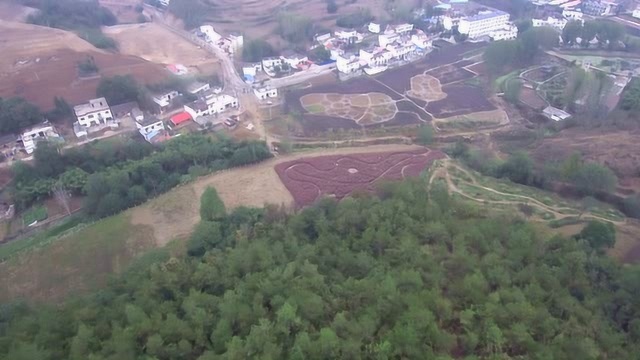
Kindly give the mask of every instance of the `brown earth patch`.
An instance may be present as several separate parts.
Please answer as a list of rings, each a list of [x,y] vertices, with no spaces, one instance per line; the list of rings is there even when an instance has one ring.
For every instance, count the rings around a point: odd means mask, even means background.
[[[445,98],[447,94],[443,92],[440,82],[438,79],[430,75],[424,74],[420,74],[422,75],[417,75],[411,78],[411,89],[407,93],[408,96],[417,98],[428,102],[440,100]]]

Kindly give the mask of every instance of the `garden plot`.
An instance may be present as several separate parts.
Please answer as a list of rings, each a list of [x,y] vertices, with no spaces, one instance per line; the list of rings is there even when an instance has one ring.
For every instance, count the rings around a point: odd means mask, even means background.
[[[432,102],[427,105],[426,110],[437,118],[447,118],[455,116],[464,115],[479,112],[496,110],[496,108],[486,97],[480,88],[467,85],[456,85],[442,87],[448,96],[444,99]]]
[[[304,158],[275,165],[275,169],[282,182],[292,195],[297,205],[302,206],[308,205],[324,196],[341,199],[356,191],[374,191],[377,183],[384,180],[401,180],[405,178],[417,176],[435,160],[446,157],[442,152],[425,149],[419,149],[411,151],[326,156],[311,158]]]
[[[411,78],[411,89],[407,93],[408,96],[429,102],[433,101],[442,100],[448,95],[443,92],[440,81],[436,78],[430,75],[424,74],[418,75]]]
[[[381,123],[391,120],[397,114],[398,110],[394,100],[386,94],[379,93],[359,94],[340,94],[334,93],[322,94],[314,93],[305,95],[300,98],[300,102],[303,108],[311,114],[349,119],[360,125],[369,125]]]
[[[460,115],[442,119],[436,119],[435,122],[440,129],[476,129],[482,127],[493,127],[505,125],[509,123],[509,119],[507,113],[501,109],[496,109],[496,110],[476,112],[464,115]]]

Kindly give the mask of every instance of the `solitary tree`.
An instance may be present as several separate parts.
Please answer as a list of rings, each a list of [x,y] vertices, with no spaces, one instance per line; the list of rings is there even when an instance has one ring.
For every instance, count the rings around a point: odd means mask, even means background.
[[[211,187],[207,187],[201,197],[200,215],[202,221],[214,221],[220,219],[226,215],[226,210],[224,204],[218,195],[216,189]]]

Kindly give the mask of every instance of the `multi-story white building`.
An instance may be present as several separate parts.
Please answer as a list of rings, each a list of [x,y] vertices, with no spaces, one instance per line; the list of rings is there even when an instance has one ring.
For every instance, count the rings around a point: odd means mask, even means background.
[[[268,71],[272,69],[276,66],[280,66],[283,64],[283,60],[279,57],[267,57],[262,59],[262,66],[265,71]]]
[[[378,36],[378,40],[379,46],[384,48],[388,45],[397,41],[400,39],[400,35],[396,33],[388,33],[390,34],[384,33],[386,34],[381,34]]]
[[[424,50],[430,49],[432,46],[432,40],[421,30],[417,30],[416,33],[411,35],[411,42],[418,48]]]
[[[214,30],[213,26],[209,25],[202,25],[201,27],[200,25],[200,30],[207,38],[209,42],[216,43],[220,40],[222,39],[222,35],[221,35]]]
[[[360,49],[359,53],[361,61],[365,64],[370,67],[382,66],[388,64],[390,60],[394,57],[393,53],[385,48],[374,47],[370,47],[366,49]]]
[[[85,127],[98,126],[104,124],[108,121],[113,120],[113,115],[106,100],[103,96],[102,98],[92,99],[88,103],[75,106],[74,111],[77,120],[80,125]]]
[[[234,52],[238,51],[242,48],[244,43],[244,39],[242,34],[238,32],[233,32],[229,34],[228,38],[230,42],[230,45]]]
[[[160,93],[153,95],[152,99],[154,103],[156,103],[159,107],[161,112],[165,110],[170,106],[172,101],[177,97],[180,95],[177,91],[173,90],[162,93]]]
[[[139,132],[145,139],[147,141],[151,143],[158,142],[166,139],[167,137],[165,126],[163,121],[154,117],[149,115],[145,115],[138,110],[140,115],[136,114],[135,118],[136,122],[136,126]],[[133,116],[133,110],[132,113]]]
[[[508,23],[510,15],[502,11],[497,10],[491,11],[480,12],[479,14],[461,19],[459,23],[458,30],[461,34],[466,34],[471,39],[475,39],[483,36],[487,36],[496,31],[503,29]]]
[[[408,23],[404,23],[402,24],[388,25],[386,29],[385,28],[385,33],[390,33],[405,34],[411,32],[413,29],[413,24]]]
[[[186,90],[191,94],[196,95],[204,92],[210,89],[210,84],[208,83],[204,83],[196,81],[188,85]]]
[[[24,130],[20,137],[20,139],[22,142],[25,150],[28,154],[32,154],[36,148],[39,141],[48,140],[62,140],[62,139],[55,129],[47,120],[41,123]]]
[[[236,97],[226,94],[214,95],[216,94],[211,94],[184,106],[184,110],[190,115],[193,120],[201,116],[217,114],[229,109],[238,107],[238,100]]]
[[[583,15],[582,11],[578,10],[569,10],[565,9],[562,13],[562,16],[569,20],[583,20]]]
[[[336,67],[340,72],[345,73],[351,73],[356,71],[361,68],[360,59],[355,55],[346,55],[342,54],[337,56],[336,63]]]
[[[352,29],[338,29],[340,30],[336,30],[334,34],[336,38],[340,39],[341,40],[350,41],[354,39],[358,38],[358,34],[356,30]]]

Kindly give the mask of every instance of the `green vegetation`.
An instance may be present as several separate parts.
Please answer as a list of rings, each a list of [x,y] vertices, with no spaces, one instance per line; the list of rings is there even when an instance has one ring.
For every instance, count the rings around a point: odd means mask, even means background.
[[[97,73],[99,69],[97,65],[93,56],[88,56],[83,60],[78,62],[78,69],[80,76],[86,76]]]
[[[107,101],[110,105],[115,105],[133,101],[138,101],[142,96],[142,92],[141,88],[136,81],[131,75],[115,75],[117,76],[103,78],[101,79],[96,91],[96,95],[99,97],[105,97]]]
[[[510,40],[493,42],[488,46],[483,55],[488,71],[495,76],[498,76],[512,70],[530,65],[538,54],[543,50],[550,49],[558,45],[558,37],[555,29],[544,27],[538,27],[536,28],[531,28],[520,34],[517,40]]]
[[[43,120],[42,114],[36,106],[19,97],[5,98],[0,97],[0,134],[4,134],[15,133],[27,127],[40,122]]]
[[[338,6],[335,0],[327,0],[327,5],[326,10],[327,8],[327,13],[331,14],[335,14],[338,10]]]
[[[637,78],[633,78],[624,90],[622,97],[620,101],[620,108],[625,111],[634,112],[640,111],[640,82]]]
[[[172,0],[168,6],[168,10],[177,17],[181,19],[187,29],[192,29],[202,25],[208,13],[208,8],[198,0]]]
[[[284,12],[279,15],[277,33],[284,39],[295,44],[303,43],[311,39],[315,33],[315,28],[309,17],[293,14],[295,13]]]
[[[336,25],[340,27],[349,28],[356,28],[361,27],[373,20],[373,16],[368,8],[359,8],[356,12],[340,16],[336,21]]]
[[[622,267],[599,251],[610,244],[611,236],[598,225],[571,238],[546,238],[521,219],[488,216],[486,211],[450,197],[439,185],[429,194],[423,181],[383,186],[378,192],[380,198],[363,195],[337,203],[329,200],[291,216],[274,206],[263,210],[240,208],[218,220],[202,222],[190,241],[201,239],[202,250],[187,257],[169,258],[166,253],[155,254],[93,296],[71,301],[59,307],[6,304],[0,318],[0,354],[7,359],[129,359],[133,358],[182,359],[327,359],[366,358],[377,359],[480,358],[627,359],[639,352],[639,344],[640,267]],[[120,227],[116,216],[99,236],[103,241]],[[83,244],[77,255],[94,261]],[[107,254],[111,259],[121,247],[116,247]],[[97,240],[88,236],[87,245]]]
[[[253,39],[245,41],[242,51],[242,60],[246,62],[257,62],[261,61],[264,57],[273,56],[277,53],[269,43],[262,39]]]
[[[310,113],[317,114],[324,113],[325,109],[323,105],[321,104],[313,104],[305,106],[306,110],[310,112]]]
[[[224,204],[218,195],[216,189],[208,186],[201,197],[200,215],[202,221],[216,221],[221,219],[226,216],[226,210]]]
[[[570,21],[563,30],[562,35],[563,42],[568,45],[578,45],[577,38],[581,38],[580,46],[585,48],[589,47],[592,40],[597,39],[599,48],[605,46],[609,49],[614,49],[618,47],[618,42],[625,39],[625,31],[624,26],[616,22],[612,21],[597,19],[599,20],[585,21],[584,24],[580,21]]]
[[[47,209],[43,206],[37,206],[27,211],[23,214],[23,221],[25,225],[29,225],[35,222],[40,221],[46,220],[48,216]]]
[[[422,145],[428,145],[432,143],[434,138],[433,127],[430,125],[423,125],[418,128],[417,137],[417,142]]]
[[[117,21],[116,17],[107,8],[100,6],[97,1],[83,1],[79,2],[71,0],[23,0],[22,3],[27,6],[37,8],[39,11],[31,15],[27,19],[28,22],[33,24],[74,31],[81,37],[95,46],[103,49],[116,47],[115,41],[107,37],[101,32],[100,27],[115,25]]]
[[[317,46],[316,48],[312,50],[309,54],[309,58],[314,61],[318,63],[323,63],[330,60],[331,58],[331,53],[323,46]]]

